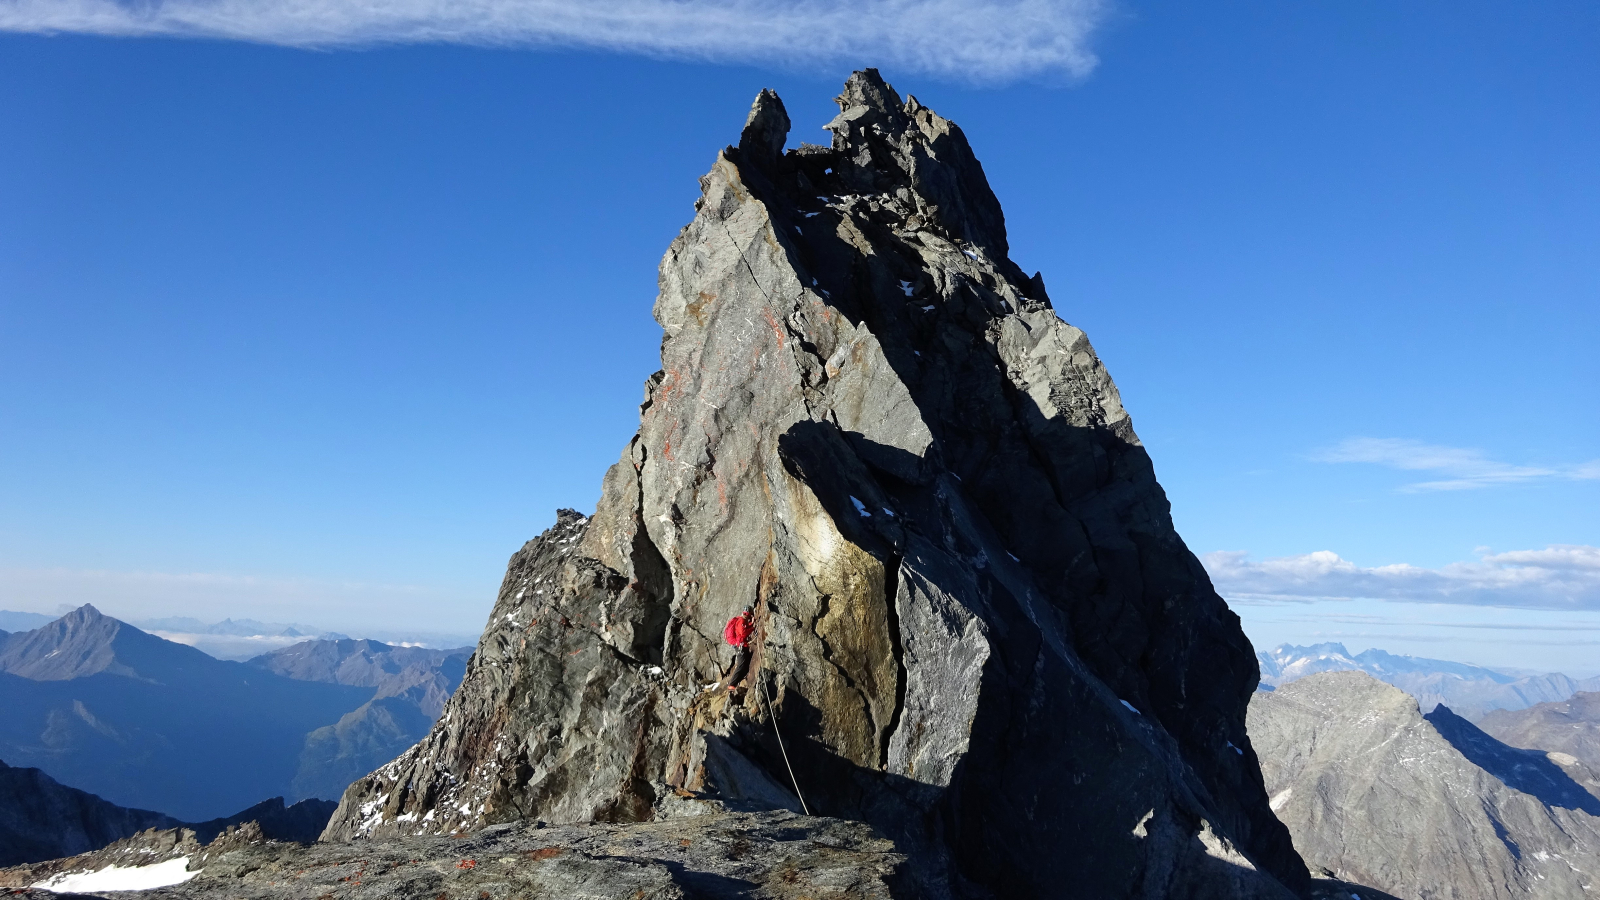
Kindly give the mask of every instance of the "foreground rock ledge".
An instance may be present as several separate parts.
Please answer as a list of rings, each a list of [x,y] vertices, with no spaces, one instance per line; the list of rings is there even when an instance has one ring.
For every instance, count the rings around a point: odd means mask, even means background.
[[[709,796],[865,821],[896,843],[921,896],[1090,897],[1282,897],[1309,889],[1308,875],[1268,805],[1243,719],[1259,674],[1249,642],[1172,525],[1168,504],[1112,381],[1083,333],[1057,318],[1042,282],[1010,261],[1003,213],[961,129],[865,70],[846,83],[830,145],[783,150],[790,120],[775,93],[758,96],[738,143],[717,155],[691,222],[666,251],[654,313],[664,332],[660,371],[647,381],[638,434],[608,474],[593,518],[571,513],[513,557],[493,614],[464,680],[427,739],[349,789],[323,838],[341,840],[464,831],[521,819],[568,823],[647,821],[669,796]],[[755,628],[747,657],[722,642],[724,623],[749,611]]]
[[[350,900],[660,900],[754,898],[833,900],[886,900],[902,857],[863,823],[775,812],[727,813],[633,825],[543,826],[533,823],[493,826],[474,835],[414,837],[305,846],[289,843],[262,842],[227,851],[206,860],[200,874],[184,884],[136,893],[139,897],[193,898],[197,900],[303,900],[329,896]],[[133,896],[120,892],[100,896]]]

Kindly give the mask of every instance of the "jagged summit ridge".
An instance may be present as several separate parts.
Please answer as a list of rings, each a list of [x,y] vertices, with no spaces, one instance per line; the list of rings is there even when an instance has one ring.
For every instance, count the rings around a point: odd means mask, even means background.
[[[1167,504],[1113,384],[1084,334],[1056,317],[1042,284],[1009,261],[1003,214],[961,130],[865,70],[846,83],[830,146],[781,151],[790,122],[775,93],[758,95],[738,144],[717,155],[692,219],[663,258],[654,312],[665,333],[660,370],[647,381],[639,432],[607,475],[594,517],[563,510],[555,527],[516,553],[468,675],[427,740],[349,790],[325,837],[465,830],[526,817],[561,822],[646,820],[706,802],[798,808],[872,823],[908,853],[922,895],[1054,896],[1068,883],[1085,896],[1277,897],[1304,886],[1305,871],[1269,810],[1243,720],[1258,674],[1248,641],[1171,525]],[[723,624],[748,610],[755,633],[744,654],[722,641]]]

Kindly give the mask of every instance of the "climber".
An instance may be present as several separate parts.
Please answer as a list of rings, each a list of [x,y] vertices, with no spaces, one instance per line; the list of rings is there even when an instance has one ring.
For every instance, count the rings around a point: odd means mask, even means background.
[[[723,634],[724,640],[735,649],[736,654],[732,666],[727,675],[719,684],[718,688],[724,687],[731,692],[742,689],[751,665],[752,651],[750,644],[755,633],[752,609],[747,608],[743,613],[730,619],[725,626]],[[765,702],[768,719],[772,724],[773,734],[778,745],[796,795],[806,816],[811,814],[802,793],[777,726],[772,700],[768,693],[766,684],[758,678],[761,699]]]
[[[749,671],[752,653],[749,645],[754,634],[753,612],[747,608],[743,613],[730,619],[726,625],[723,632],[724,640],[736,650],[732,666],[720,684],[731,692],[741,689]]]

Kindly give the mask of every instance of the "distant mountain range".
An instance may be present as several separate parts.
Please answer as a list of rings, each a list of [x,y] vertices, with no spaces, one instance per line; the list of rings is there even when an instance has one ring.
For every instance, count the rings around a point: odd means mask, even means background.
[[[59,617],[29,612],[19,612],[7,610],[0,610],[0,634],[12,632],[29,631],[49,623]]]
[[[1325,643],[1307,646],[1285,644],[1257,654],[1263,684],[1273,688],[1319,672],[1350,670],[1365,672],[1412,695],[1425,711],[1443,703],[1460,715],[1475,721],[1494,710],[1520,710],[1539,703],[1561,701],[1580,691],[1600,690],[1600,677],[1577,680],[1560,673],[1530,675],[1441,660],[1397,655],[1374,648],[1352,655],[1341,643]]]
[[[165,617],[127,620],[129,624],[168,640],[194,647],[217,659],[243,661],[310,639],[325,640],[350,640],[350,635],[300,623],[275,623],[246,618],[209,622],[186,616]],[[478,637],[476,633],[426,632],[379,628],[362,629],[362,637],[404,647],[448,648],[475,645]],[[35,613],[0,610],[0,633],[34,630],[60,617]]]
[[[372,698],[332,723],[308,733],[291,788],[292,796],[339,797],[348,784],[404,752],[426,734],[463,677],[471,649],[437,650],[414,647],[393,647],[375,640],[307,641],[251,660],[247,664],[290,679],[375,689]]]
[[[84,606],[37,629],[0,637],[0,758],[14,765],[39,768],[57,780],[126,807],[155,810],[185,821],[202,821],[249,806],[266,797],[337,799],[347,782],[379,766],[422,737],[460,678],[471,649],[439,650],[394,647],[375,641],[305,641],[245,663],[218,660],[190,646],[165,640]]]

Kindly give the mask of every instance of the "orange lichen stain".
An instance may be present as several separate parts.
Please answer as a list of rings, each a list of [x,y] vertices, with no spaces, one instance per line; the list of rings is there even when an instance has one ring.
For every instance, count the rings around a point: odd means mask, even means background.
[[[763,309],[763,313],[767,320],[778,342],[780,348],[786,347],[786,337],[782,328],[770,309]]]
[[[456,864],[456,868],[461,869],[472,869],[476,867],[477,863],[474,859],[464,859]]]
[[[653,398],[656,403],[664,404],[670,400],[672,394],[680,388],[681,380],[681,375],[676,368],[667,368],[662,381],[657,387]]]
[[[525,855],[529,858],[535,860],[543,860],[553,858],[560,855],[565,852],[563,848],[555,847],[546,847],[527,852]]]

